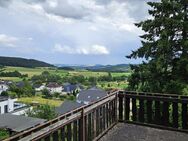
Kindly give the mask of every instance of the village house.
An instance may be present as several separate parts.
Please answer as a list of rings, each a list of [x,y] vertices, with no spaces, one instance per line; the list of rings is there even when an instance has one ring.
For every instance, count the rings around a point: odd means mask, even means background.
[[[36,91],[41,91],[46,88],[46,86],[42,84],[43,85],[38,84],[34,84],[33,87],[35,90]]]
[[[0,114],[8,113],[14,111],[14,102],[18,99],[12,99],[8,97],[2,96],[0,96]]]
[[[63,89],[62,94],[72,94],[78,92],[79,92],[84,89],[83,88],[81,85],[77,84],[64,83],[63,85]]]
[[[13,99],[9,97],[5,96],[0,96],[0,114],[11,113],[9,114],[20,115],[24,115],[26,111],[30,109],[32,107],[30,107],[25,104],[20,103],[16,102],[17,100],[18,99]]]
[[[3,91],[7,91],[9,89],[9,85],[12,83],[9,81],[0,81],[0,95]]]
[[[50,83],[46,85],[46,87],[49,91],[51,94],[56,93],[62,93],[63,89],[63,86],[58,84],[59,83],[56,83],[52,82],[54,83]]]

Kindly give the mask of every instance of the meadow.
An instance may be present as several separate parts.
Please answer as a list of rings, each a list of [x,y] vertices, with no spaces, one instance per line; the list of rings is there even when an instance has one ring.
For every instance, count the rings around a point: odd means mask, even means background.
[[[60,106],[63,102],[62,100],[53,99],[49,99],[43,98],[40,96],[34,96],[32,97],[26,97],[18,98],[18,101],[23,103],[31,105],[30,104],[32,105],[33,104],[46,104],[56,107]]]
[[[33,68],[17,67],[5,67],[4,70],[6,72],[14,71],[16,70],[23,74],[28,74],[28,78],[30,78],[34,75],[40,75],[43,71],[47,71],[51,73],[51,74],[55,74],[61,76],[61,77],[66,76],[77,76],[82,75],[86,77],[98,77],[108,75],[108,72],[95,72],[84,70],[79,70],[71,71],[61,70],[50,68]],[[112,77],[123,76],[128,76],[131,74],[128,72],[113,72],[111,73]],[[23,79],[16,77],[0,77],[0,79],[7,80],[17,81],[21,81]]]

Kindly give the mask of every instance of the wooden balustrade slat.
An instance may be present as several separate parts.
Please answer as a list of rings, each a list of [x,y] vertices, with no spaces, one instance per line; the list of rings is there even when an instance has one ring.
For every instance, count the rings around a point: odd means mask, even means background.
[[[184,129],[188,129],[188,117],[187,108],[187,104],[183,103],[182,106],[182,128]]]
[[[119,98],[119,120],[123,120],[123,97],[121,95]]]
[[[160,125],[161,123],[161,112],[160,107],[161,109],[160,105],[160,101],[155,101],[155,109],[154,113],[155,117],[154,115],[155,123],[155,124]]]
[[[162,122],[164,126],[169,126],[169,102],[163,102],[163,106],[162,117]]]
[[[88,115],[85,115],[84,121],[85,129],[85,140],[87,141],[88,137]]]
[[[130,98],[127,98],[126,96],[125,101],[125,120],[129,121],[130,111]]]
[[[110,116],[109,111],[109,103],[107,103],[106,106],[106,113],[107,117],[106,118],[106,123],[108,129],[109,126],[109,114]]]
[[[52,134],[53,141],[59,141],[59,137],[58,130],[56,131]]]
[[[60,131],[61,141],[65,141],[65,128],[63,126]]]
[[[44,140],[45,141],[50,141],[50,137],[52,136],[49,135],[45,137]]]
[[[138,119],[139,117],[139,122],[144,122],[144,100],[140,99],[139,102],[139,116]]]
[[[96,136],[100,135],[99,134],[99,126],[100,128],[99,123],[100,123],[99,120],[99,109],[96,109]]]
[[[87,130],[88,132],[87,141],[91,141],[92,139],[92,114],[91,112],[88,116],[88,124],[87,128],[88,126]]]
[[[77,141],[78,139],[78,121],[76,119],[73,123],[73,141]]]
[[[133,121],[137,121],[137,110],[136,99],[134,97],[132,100],[132,119]]]
[[[69,123],[67,126],[67,141],[71,141],[72,139],[72,123]]]
[[[103,129],[103,132],[105,130],[106,122],[106,111],[105,113],[106,109],[105,104],[103,107],[103,127],[102,125]]]
[[[147,116],[147,121],[148,123],[152,123],[153,118],[152,120],[153,113],[152,108],[152,101],[151,100],[147,100],[146,104],[147,106],[146,110]]]

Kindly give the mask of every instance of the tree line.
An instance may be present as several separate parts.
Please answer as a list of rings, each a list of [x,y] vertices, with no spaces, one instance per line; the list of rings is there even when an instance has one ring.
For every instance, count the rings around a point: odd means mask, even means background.
[[[40,61],[32,59],[28,59],[15,57],[4,57],[0,56],[0,66],[8,66],[23,67],[27,67],[31,68],[40,67],[54,67],[54,66],[45,62]]]

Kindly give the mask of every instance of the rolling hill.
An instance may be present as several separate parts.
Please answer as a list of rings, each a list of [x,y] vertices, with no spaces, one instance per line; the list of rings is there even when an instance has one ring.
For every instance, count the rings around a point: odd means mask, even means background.
[[[91,66],[83,65],[64,65],[59,64],[55,66],[62,67],[67,67],[77,70],[85,70],[92,71],[107,72],[126,72],[130,70],[129,64],[125,64],[109,65],[95,65]]]
[[[0,65],[3,66],[8,66],[23,67],[33,68],[38,67],[54,67],[54,66],[48,63],[40,61],[33,59],[20,58],[16,57],[6,57],[0,56]]]

